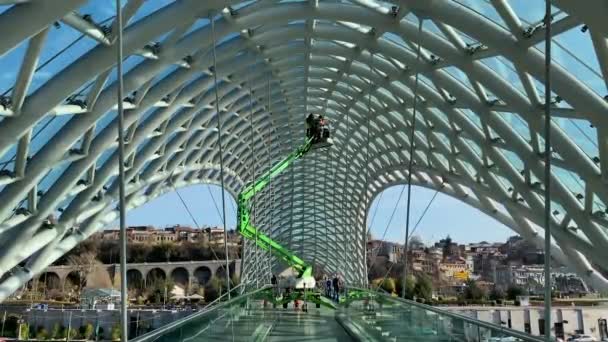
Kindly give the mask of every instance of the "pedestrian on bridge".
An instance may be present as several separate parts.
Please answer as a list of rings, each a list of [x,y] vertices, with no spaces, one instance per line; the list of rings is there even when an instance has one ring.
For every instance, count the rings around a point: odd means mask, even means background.
[[[333,279],[332,281],[333,289],[333,297],[334,301],[339,302],[339,279],[337,274]]]

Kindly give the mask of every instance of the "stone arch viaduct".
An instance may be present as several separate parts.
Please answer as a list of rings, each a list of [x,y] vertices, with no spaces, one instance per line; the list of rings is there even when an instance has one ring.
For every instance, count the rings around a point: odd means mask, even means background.
[[[177,286],[189,287],[195,284],[204,285],[215,275],[224,275],[225,263],[224,261],[211,260],[209,261],[158,262],[152,263],[131,263],[127,265],[127,269],[129,281],[136,286],[145,286],[156,278],[171,278]],[[37,278],[39,282],[46,283],[48,287],[63,287],[66,281],[70,275],[76,275],[79,270],[78,266],[65,265],[67,266],[51,266]],[[100,264],[96,268],[105,270],[112,280],[114,274],[119,275],[120,264]],[[230,274],[240,274],[241,268],[241,260],[235,260],[230,262]]]

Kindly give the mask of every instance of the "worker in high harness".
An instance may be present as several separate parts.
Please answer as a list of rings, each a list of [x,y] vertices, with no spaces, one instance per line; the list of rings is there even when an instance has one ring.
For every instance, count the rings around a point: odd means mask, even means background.
[[[323,143],[327,143],[331,144],[330,137],[329,121],[322,115],[317,115],[310,113],[306,119],[306,136],[313,139],[313,144]]]

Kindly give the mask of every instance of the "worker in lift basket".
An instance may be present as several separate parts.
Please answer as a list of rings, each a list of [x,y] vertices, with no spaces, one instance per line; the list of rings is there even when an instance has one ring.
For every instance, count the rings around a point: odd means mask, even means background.
[[[307,116],[306,121],[306,137],[309,138],[313,137],[315,134],[314,135],[314,130],[315,116],[311,113]]]
[[[317,130],[316,133],[316,137],[317,141],[323,141],[324,136],[324,132],[326,128],[327,121],[324,117],[323,115],[319,115],[318,122]]]
[[[328,141],[326,140],[330,138],[330,131],[329,124],[329,120],[321,116],[320,129],[320,135],[323,142]]]

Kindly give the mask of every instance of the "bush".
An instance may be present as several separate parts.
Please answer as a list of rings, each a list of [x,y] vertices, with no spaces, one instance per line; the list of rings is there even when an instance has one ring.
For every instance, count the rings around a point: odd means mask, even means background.
[[[519,296],[523,295],[524,292],[522,288],[517,286],[510,286],[507,290],[507,299],[512,300],[516,300],[517,298],[517,296]]]
[[[18,327],[18,323],[19,317],[13,314],[9,314],[6,318],[4,325],[4,337],[17,337]]]
[[[388,278],[383,282],[382,286],[384,290],[392,294],[393,293],[395,293],[396,289],[396,287],[395,280],[392,278]]]
[[[63,332],[65,328],[58,323],[55,323],[52,328],[51,333],[50,335],[51,339],[59,339],[63,338]]]
[[[205,298],[205,302],[210,302],[218,298],[220,294],[220,290],[224,289],[224,284],[221,279],[220,280],[217,276],[213,276],[209,281],[204,288]]]
[[[463,295],[465,299],[467,299],[475,301],[479,301],[483,300],[486,296],[486,291],[478,286],[476,281],[471,279],[466,282],[466,287]]]
[[[71,328],[68,332],[67,328],[65,331],[64,337],[68,337],[71,341],[71,339],[76,339],[78,336],[79,335],[77,330],[75,328]]]
[[[36,335],[36,339],[39,340],[45,340],[49,338],[49,334],[47,330],[44,327],[40,326],[37,329]]]
[[[428,277],[423,275],[419,277],[418,276],[414,289],[415,295],[418,297],[423,298],[426,300],[430,300],[432,297],[432,293],[433,291],[431,279]]]
[[[499,288],[495,286],[494,287],[490,293],[489,297],[490,297],[491,300],[495,300],[496,301],[505,299],[505,295],[504,291]]]
[[[405,287],[405,298],[412,300],[414,298],[415,294],[416,283],[416,279],[415,277],[411,275],[407,277]],[[402,294],[403,282],[403,278],[399,276],[396,286],[398,295],[401,296]]]
[[[521,304],[519,300],[515,300],[514,303],[515,306],[520,306]]]
[[[84,339],[89,340],[93,335],[94,331],[94,327],[90,322],[85,325],[81,326],[79,330],[80,330],[80,334]]]
[[[25,339],[25,340],[29,339],[30,333],[30,331],[29,324],[25,323],[21,325],[19,329],[21,339]]]
[[[114,341],[120,341],[121,339],[121,330],[119,326],[118,325],[114,325],[112,328],[111,333],[111,340]]]

